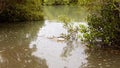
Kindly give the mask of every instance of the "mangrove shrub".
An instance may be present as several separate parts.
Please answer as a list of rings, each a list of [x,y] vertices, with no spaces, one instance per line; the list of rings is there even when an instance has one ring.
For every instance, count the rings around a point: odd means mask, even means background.
[[[88,19],[88,26],[86,29],[84,26],[80,26],[82,27],[80,31],[83,32],[84,40],[84,41],[88,41],[89,43],[89,45],[98,45],[96,44],[100,43],[100,45],[105,46],[111,46],[115,47],[118,46],[116,47],[120,46],[120,2],[118,0],[114,1],[116,0],[108,0],[104,1],[104,0],[103,1],[101,4],[100,3],[98,8],[100,9],[94,9],[94,12],[93,12],[89,15],[87,21]]]

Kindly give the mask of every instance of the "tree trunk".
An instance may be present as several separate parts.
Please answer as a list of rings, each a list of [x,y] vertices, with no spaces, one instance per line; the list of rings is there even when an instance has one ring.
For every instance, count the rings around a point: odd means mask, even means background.
[[[5,1],[4,0],[0,0],[0,13],[2,13],[2,12],[5,8]]]

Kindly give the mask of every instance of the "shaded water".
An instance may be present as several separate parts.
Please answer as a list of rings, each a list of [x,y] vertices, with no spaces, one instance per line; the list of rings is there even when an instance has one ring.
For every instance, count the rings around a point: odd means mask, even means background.
[[[78,23],[85,22],[85,19],[84,19],[87,15],[88,14],[86,9],[83,7],[76,7],[60,6],[56,7],[51,6],[47,7],[44,7],[45,21],[31,22],[11,23],[3,23],[5,24],[0,23],[0,68],[118,68],[120,65],[120,56],[119,52],[115,51],[103,50],[105,51],[99,50],[95,51],[91,51],[84,46],[81,42],[74,39],[72,37],[74,37],[71,33],[71,38],[66,40],[65,38],[61,37],[61,34],[68,34],[67,29],[64,28],[64,23],[57,21],[60,15],[61,16],[65,16],[70,18],[73,19],[73,22]]]

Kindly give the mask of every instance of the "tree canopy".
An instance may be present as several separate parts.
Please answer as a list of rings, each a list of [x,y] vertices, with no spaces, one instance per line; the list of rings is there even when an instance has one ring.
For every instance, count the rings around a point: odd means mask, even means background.
[[[1,12],[0,10],[0,18],[1,20],[0,21],[7,21],[5,20],[10,21],[18,21],[33,20],[38,20],[43,19],[41,7],[41,0],[7,0],[3,1],[5,0],[0,0],[1,5],[0,8]]]

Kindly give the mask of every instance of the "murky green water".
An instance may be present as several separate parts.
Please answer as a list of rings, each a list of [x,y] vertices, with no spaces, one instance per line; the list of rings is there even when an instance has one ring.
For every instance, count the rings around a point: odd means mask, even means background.
[[[85,22],[85,17],[86,17],[88,13],[85,7],[77,7],[59,6],[55,7],[51,6],[48,7],[44,7],[45,21],[31,22],[11,23],[3,23],[5,24],[0,23],[0,68],[119,68],[120,64],[120,56],[119,52],[115,51],[103,50],[105,51],[99,50],[95,51],[91,51],[87,48],[81,42],[74,39],[73,40],[74,35],[71,35],[71,38],[67,40],[65,40],[62,36],[61,38],[61,34],[68,34],[67,29],[64,28],[64,23],[57,21],[59,18],[59,16],[64,16],[68,17],[73,20],[74,23],[81,23]]]

